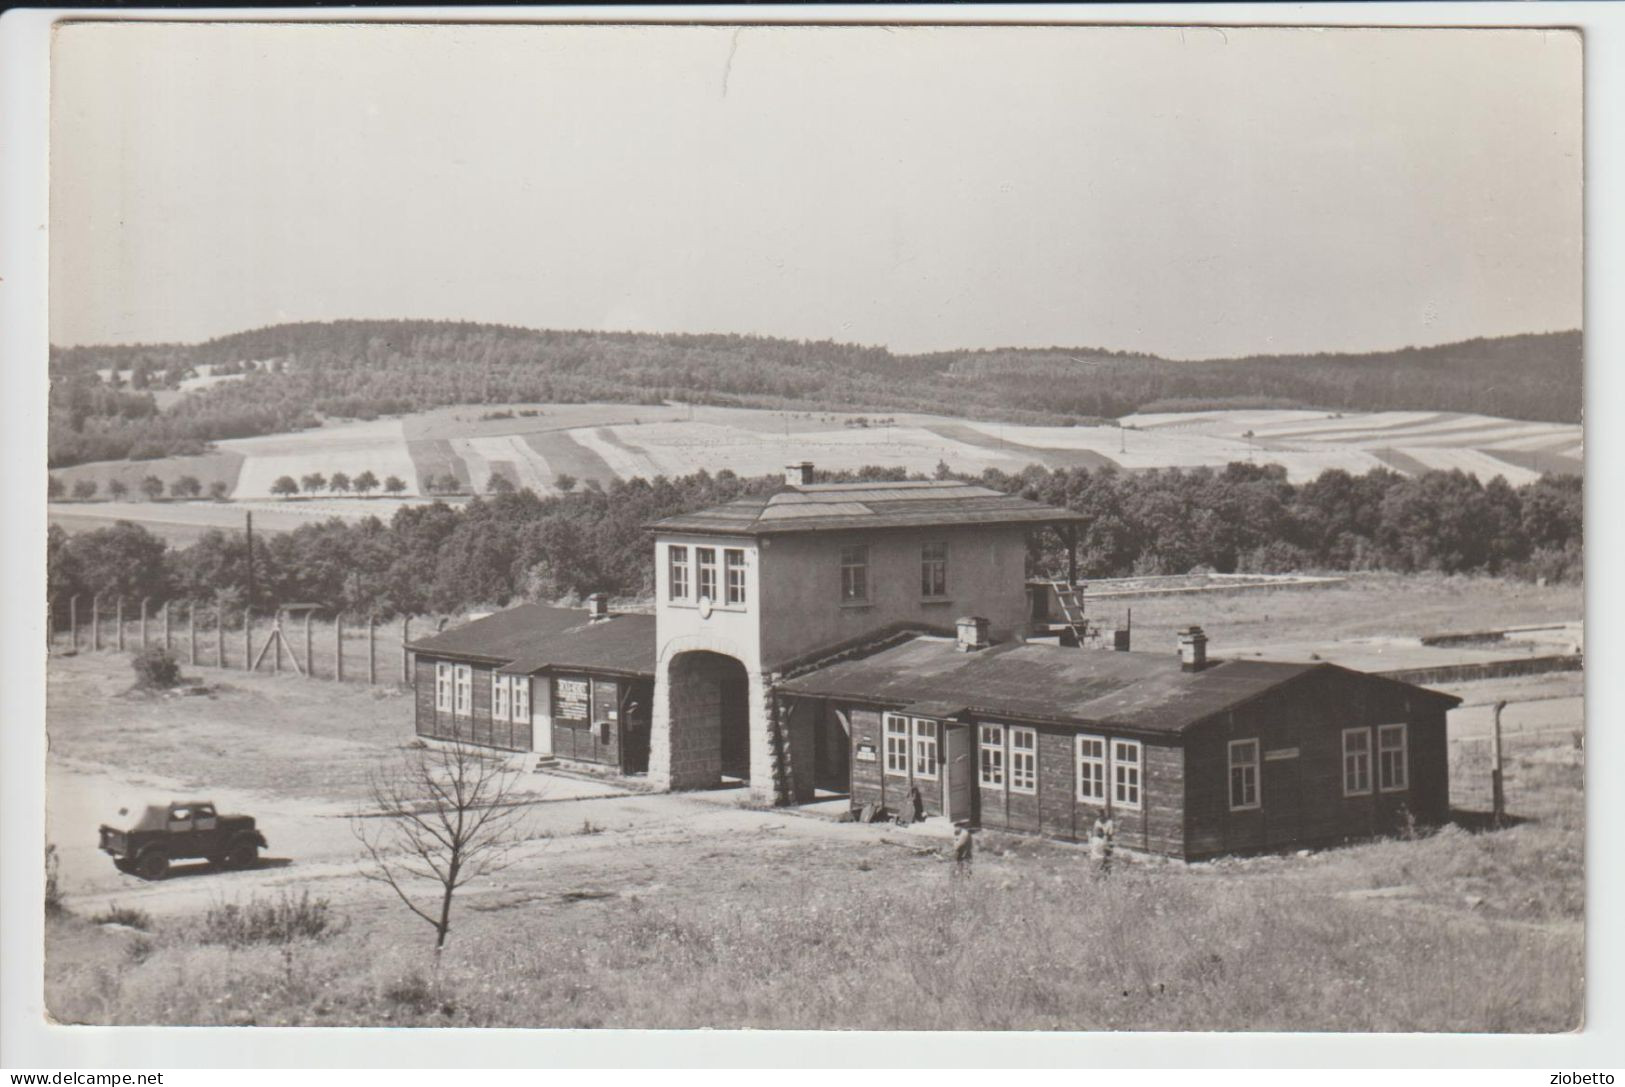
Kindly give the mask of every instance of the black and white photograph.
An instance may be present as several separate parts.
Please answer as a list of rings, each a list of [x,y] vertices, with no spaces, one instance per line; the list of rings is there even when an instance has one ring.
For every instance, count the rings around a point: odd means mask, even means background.
[[[44,709],[45,762],[43,1009],[58,1026],[913,1031],[1569,1034],[1587,1022],[1583,33],[1559,27],[1206,26],[1190,25],[493,24],[68,18],[50,31],[48,362],[45,565]]]

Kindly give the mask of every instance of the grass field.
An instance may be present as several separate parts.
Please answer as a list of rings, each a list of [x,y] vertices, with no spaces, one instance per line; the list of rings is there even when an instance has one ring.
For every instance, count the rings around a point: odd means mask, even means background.
[[[1458,467],[1486,480],[1500,474],[1516,486],[1547,472],[1579,472],[1584,458],[1581,427],[1429,412],[1359,414],[1288,411],[1202,412],[1129,416],[1118,426],[1041,427],[905,414],[885,417],[675,405],[571,404],[447,408],[403,418],[323,425],[308,431],[225,441],[204,456],[75,466],[53,473],[69,487],[80,478],[95,479],[104,498],[109,480],[121,478],[135,497],[140,479],[154,474],[167,484],[188,473],[208,485],[223,481],[235,501],[271,499],[271,485],[282,475],[373,472],[381,480],[395,474],[407,484],[407,496],[421,495],[427,478],[454,475],[464,487],[484,492],[495,475],[542,494],[556,493],[561,475],[584,482],[729,469],[743,475],[778,473],[786,463],[808,459],[831,471],[878,465],[931,474],[940,462],[959,472],[1018,471],[1027,466],[1146,469],[1216,467],[1235,461],[1283,464],[1292,480],[1305,481],[1332,467],[1360,473],[1383,465],[1407,474]],[[119,516],[158,523],[186,523],[191,518],[135,504]],[[52,515],[70,529],[101,515],[96,503],[82,503]]]
[[[47,1004],[59,1021],[96,1023],[969,1029],[1565,1031],[1582,1020],[1584,769],[1578,675],[1459,684],[1468,705],[1452,713],[1452,793],[1467,828],[1486,799],[1484,724],[1489,702],[1510,699],[1509,795],[1515,826],[1481,834],[1455,825],[1423,838],[1191,865],[1140,860],[1098,879],[1076,846],[984,833],[972,878],[954,879],[939,828],[867,827],[736,805],[732,793],[643,795],[595,787],[528,807],[514,865],[462,892],[448,949],[436,961],[428,929],[357,872],[346,812],[360,804],[368,771],[412,737],[408,696],[295,678],[227,673],[207,698],[130,695],[128,658],[105,652],[49,661],[50,832],[61,847],[69,914],[47,922]],[[1472,579],[1376,577],[1324,589],[1136,602],[1136,635],[1157,639],[1194,617],[1225,641],[1246,634],[1254,642],[1477,628],[1578,615],[1579,592]],[[222,803],[252,805],[281,860],[263,870],[139,884],[95,855],[93,821],[82,802],[131,790],[211,789]],[[206,943],[210,910],[308,894],[329,903],[336,933],[273,945]],[[147,932],[93,924],[113,904],[136,912]]]

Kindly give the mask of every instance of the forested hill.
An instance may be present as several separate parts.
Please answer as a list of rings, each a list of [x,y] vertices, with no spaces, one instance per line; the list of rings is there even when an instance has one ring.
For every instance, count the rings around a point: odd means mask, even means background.
[[[473,323],[390,320],[285,324],[226,336],[200,344],[52,348],[51,463],[56,466],[95,460],[186,452],[209,440],[297,429],[323,416],[369,417],[461,403],[611,400],[653,402],[668,399],[774,407],[935,412],[1034,422],[1116,417],[1139,410],[1180,410],[1224,406],[1460,411],[1544,421],[1578,421],[1581,407],[1581,338],[1578,332],[1534,334],[1366,355],[1280,356],[1186,362],[1085,348],[1017,349],[900,355],[883,348],[749,336],[546,331]],[[160,412],[148,389],[173,386],[201,364],[218,374],[248,370],[244,379],[197,391]],[[112,386],[94,376],[101,370],[130,371],[129,380]]]

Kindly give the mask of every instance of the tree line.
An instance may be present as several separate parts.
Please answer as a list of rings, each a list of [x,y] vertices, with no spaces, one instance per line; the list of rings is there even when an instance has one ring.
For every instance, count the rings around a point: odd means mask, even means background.
[[[249,549],[244,533],[212,530],[190,545],[176,548],[130,521],[72,536],[53,524],[48,541],[50,592],[59,601],[76,594],[224,603],[270,611],[283,601],[321,602],[335,609],[380,615],[451,613],[523,601],[558,601],[602,590],[623,597],[648,597],[654,586],[653,550],[644,527],[650,521],[747,496],[771,494],[783,485],[779,476],[745,478],[724,472],[587,484],[567,494],[540,497],[525,488],[472,499],[460,508],[438,502],[402,507],[389,519],[329,520],[253,540],[255,599],[247,597]],[[1486,485],[1458,470],[1409,478],[1382,468],[1359,475],[1330,469],[1308,484],[1292,484],[1279,467],[1234,463],[1221,470],[1204,468],[1125,474],[1109,470],[1031,468],[1013,475],[991,470],[978,477],[958,477],[940,465],[939,478],[971,478],[997,489],[1074,510],[1088,517],[1077,538],[1081,572],[1088,577],[1181,573],[1196,569],[1255,572],[1386,570],[1473,573],[1561,580],[1582,579],[1583,497],[1579,479],[1554,475],[1514,488],[1498,477]],[[1035,535],[1030,573],[1065,571],[1064,549],[1049,532]],[[874,467],[820,476],[827,481],[911,478],[902,469]]]
[[[1305,355],[1184,362],[1089,348],[1014,349],[899,355],[878,347],[733,335],[692,335],[533,330],[500,325],[425,321],[339,321],[280,325],[187,345],[52,348],[50,466],[199,452],[210,441],[307,428],[323,417],[372,418],[455,404],[613,401],[654,404],[669,400],[791,409],[918,411],[1043,423],[1096,422],[1151,408],[1280,406],[1370,411],[1401,409],[1472,412],[1537,420],[1579,421],[1582,341],[1578,332],[1523,335],[1364,355]],[[149,392],[109,387],[98,374],[139,364],[167,379],[204,364],[218,373],[247,370],[240,379],[191,392],[161,412]]]

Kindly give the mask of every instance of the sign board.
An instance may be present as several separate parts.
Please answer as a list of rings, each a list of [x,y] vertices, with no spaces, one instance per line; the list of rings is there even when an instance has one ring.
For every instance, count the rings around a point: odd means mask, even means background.
[[[556,678],[554,682],[553,716],[563,723],[588,721],[590,716],[590,699],[589,684],[586,679]]]
[[[859,761],[865,761],[872,762],[877,760],[877,754],[876,747],[870,743],[860,743],[857,748],[856,757]]]
[[[594,678],[591,683],[592,704],[594,721],[615,721],[618,717],[618,687],[615,681]]]
[[[1298,758],[1300,753],[1299,748],[1295,747],[1291,747],[1264,751],[1264,761],[1277,761]]]

